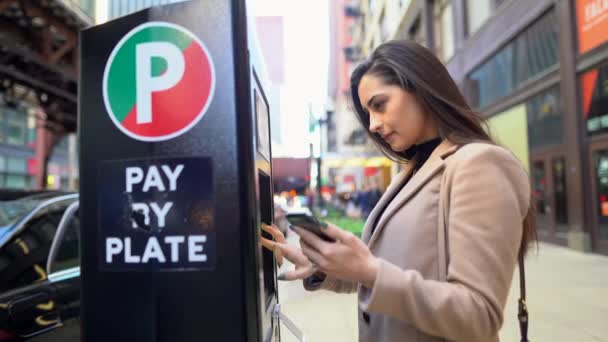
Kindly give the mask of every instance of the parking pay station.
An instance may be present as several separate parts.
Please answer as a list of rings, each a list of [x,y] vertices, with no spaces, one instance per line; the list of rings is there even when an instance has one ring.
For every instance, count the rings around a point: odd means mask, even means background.
[[[272,253],[261,249],[259,242],[260,222],[271,223],[273,219],[273,200],[268,100],[259,74],[261,57],[251,43],[254,32],[247,29],[247,15],[244,1],[202,0],[151,8],[83,31],[81,35],[81,72],[79,100],[82,260],[82,332],[84,341],[280,341],[276,310],[278,302],[275,263]]]

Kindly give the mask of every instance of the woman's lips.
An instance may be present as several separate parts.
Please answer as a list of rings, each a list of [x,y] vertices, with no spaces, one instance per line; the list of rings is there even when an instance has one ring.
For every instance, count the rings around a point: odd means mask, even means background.
[[[394,133],[390,133],[390,134],[383,136],[383,139],[388,142],[394,135]]]

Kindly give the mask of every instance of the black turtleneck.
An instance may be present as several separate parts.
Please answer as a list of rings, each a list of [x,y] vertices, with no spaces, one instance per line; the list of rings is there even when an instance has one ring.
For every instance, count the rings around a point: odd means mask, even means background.
[[[442,139],[438,137],[418,145],[415,145],[409,148],[408,151],[413,150],[411,153],[416,157],[416,164],[414,170],[416,171],[422,167],[422,166],[428,159],[437,146],[441,143]]]
[[[405,155],[411,160],[417,164],[414,167],[407,180],[402,184],[402,188],[408,183],[411,178],[424,164],[428,159],[432,153],[443,140],[439,137],[427,141],[421,144],[415,145],[409,148],[405,151]],[[375,221],[372,227],[372,234],[375,229],[378,223],[386,208],[394,199],[400,191],[401,190],[395,191],[391,198],[386,204],[378,213],[375,219]]]

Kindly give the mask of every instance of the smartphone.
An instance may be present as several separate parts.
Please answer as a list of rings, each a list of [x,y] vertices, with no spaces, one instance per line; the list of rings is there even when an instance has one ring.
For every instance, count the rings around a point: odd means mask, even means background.
[[[320,221],[316,217],[309,213],[301,212],[297,213],[289,213],[285,216],[287,220],[291,225],[300,227],[309,231],[315,234],[325,241],[332,242],[336,241],[323,233]]]

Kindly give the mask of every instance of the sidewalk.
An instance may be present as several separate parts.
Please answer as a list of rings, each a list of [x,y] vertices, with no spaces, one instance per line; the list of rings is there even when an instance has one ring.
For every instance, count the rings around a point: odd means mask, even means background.
[[[527,291],[530,314],[530,325],[529,338],[535,342],[567,342],[608,341],[608,257],[592,254],[584,254],[562,247],[541,243],[538,254],[533,249],[526,262]],[[306,292],[299,282],[279,282],[279,295],[284,313],[296,323],[304,332],[308,342],[357,342],[357,299],[355,294],[344,295],[324,291]],[[505,322],[500,333],[501,341],[519,341],[519,329],[517,321],[517,299],[519,295],[519,278],[516,270],[505,315]],[[281,329],[282,341],[291,342],[296,340],[283,325]],[[296,234],[291,234],[289,243],[297,243]],[[282,266],[289,269],[291,264]]]

